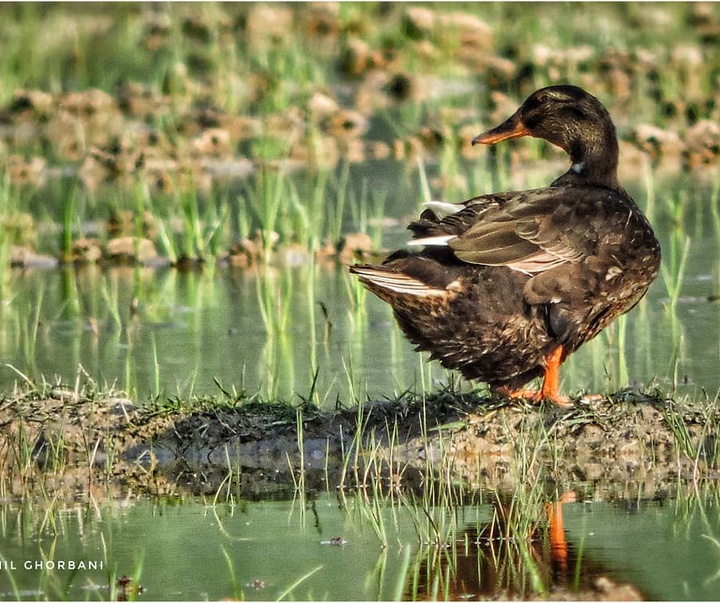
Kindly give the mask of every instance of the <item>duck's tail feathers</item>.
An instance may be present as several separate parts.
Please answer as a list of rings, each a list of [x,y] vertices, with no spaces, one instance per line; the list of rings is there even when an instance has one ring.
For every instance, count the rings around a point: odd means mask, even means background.
[[[428,297],[447,296],[453,290],[452,283],[445,288],[434,287],[401,272],[390,271],[379,266],[365,265],[353,265],[349,267],[350,272],[359,276],[361,281],[377,293],[377,289],[418,297]]]

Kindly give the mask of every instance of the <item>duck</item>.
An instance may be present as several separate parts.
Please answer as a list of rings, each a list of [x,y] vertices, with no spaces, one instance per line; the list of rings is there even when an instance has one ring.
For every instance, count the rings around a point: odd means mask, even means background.
[[[472,144],[490,145],[526,136],[542,139],[564,150],[570,158],[570,168],[545,188],[487,194],[459,203],[428,201],[419,218],[407,227],[413,233],[407,247],[390,254],[380,265],[356,264],[348,267],[366,288],[391,306],[397,323],[410,342],[449,369],[459,371],[466,379],[485,382],[494,394],[538,402],[549,401],[562,408],[573,407],[573,400],[560,391],[560,367],[570,354],[640,302],[659,273],[661,249],[649,220],[618,181],[619,144],[614,124],[605,106],[594,96],[578,86],[563,84],[535,90],[505,122],[473,138]],[[540,389],[525,388],[530,381],[543,377]]]

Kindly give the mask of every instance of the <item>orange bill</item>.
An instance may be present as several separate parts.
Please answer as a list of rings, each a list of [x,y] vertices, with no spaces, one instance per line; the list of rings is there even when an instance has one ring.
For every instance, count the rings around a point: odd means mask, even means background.
[[[473,138],[472,145],[479,144],[494,144],[501,141],[530,135],[530,131],[522,121],[517,111],[514,115],[500,125]]]

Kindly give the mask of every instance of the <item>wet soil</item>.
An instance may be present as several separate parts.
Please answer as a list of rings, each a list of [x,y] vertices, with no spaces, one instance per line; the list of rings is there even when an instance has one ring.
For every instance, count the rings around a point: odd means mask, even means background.
[[[707,403],[678,402],[661,395],[624,390],[597,401],[578,401],[571,410],[519,401],[498,400],[476,394],[440,392],[426,398],[376,402],[328,413],[310,405],[295,407],[282,403],[197,401],[192,405],[141,405],[122,397],[80,394],[56,388],[49,395],[9,394],[0,401],[0,467],[8,494],[20,496],[37,483],[75,494],[108,487],[132,495],[216,495],[221,485],[232,482],[248,499],[291,496],[302,473],[306,490],[363,487],[375,475],[387,485],[418,486],[429,474],[440,477],[451,472],[453,481],[464,488],[483,488],[508,493],[532,476],[554,488],[580,484],[602,490],[604,497],[636,495],[657,497],[679,479],[718,478],[717,407]]]

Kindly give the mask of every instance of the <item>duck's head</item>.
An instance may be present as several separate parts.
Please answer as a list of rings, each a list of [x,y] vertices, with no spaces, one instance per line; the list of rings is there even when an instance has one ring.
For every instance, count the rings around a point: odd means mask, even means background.
[[[501,141],[524,136],[541,138],[565,150],[570,156],[573,163],[573,170],[577,173],[586,168],[606,173],[614,173],[617,167],[618,146],[615,128],[607,111],[597,98],[578,87],[570,85],[557,85],[538,90],[528,97],[517,111],[500,125],[473,138],[472,144],[493,144]]]

